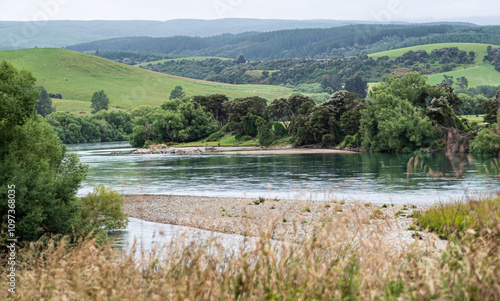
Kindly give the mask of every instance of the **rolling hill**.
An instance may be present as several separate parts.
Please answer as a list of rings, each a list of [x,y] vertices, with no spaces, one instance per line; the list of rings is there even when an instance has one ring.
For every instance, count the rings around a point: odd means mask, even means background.
[[[211,82],[180,77],[154,72],[136,67],[122,64],[90,55],[74,51],[52,48],[40,48],[36,49],[9,50],[0,51],[0,60],[4,59],[11,62],[17,67],[22,67],[32,70],[37,78],[37,84],[44,86],[49,93],[60,93],[66,99],[73,101],[73,103],[61,104],[59,100],[57,104],[68,108],[74,105],[81,111],[85,102],[90,103],[93,92],[103,89],[110,99],[110,105],[121,108],[130,109],[145,104],[155,106],[162,104],[169,96],[171,90],[176,86],[181,85],[188,96],[222,93],[234,98],[258,95],[270,100],[291,95],[293,90],[284,87],[257,85],[234,85]]]
[[[466,66],[456,68],[452,71],[428,75],[428,83],[433,84],[439,84],[444,79],[443,75],[453,76],[455,79],[464,76],[468,79],[470,88],[480,85],[500,85],[500,72],[496,71],[493,65],[483,61],[484,56],[487,55],[487,50],[488,44],[472,43],[440,43],[438,44],[429,44],[403,48],[371,54],[369,56],[376,58],[384,56],[389,56],[389,58],[393,59],[400,56],[409,51],[425,50],[429,53],[434,49],[438,49],[448,47],[456,47],[459,49],[467,52],[474,51],[476,56],[473,64]],[[496,45],[490,45],[496,48],[500,47]]]

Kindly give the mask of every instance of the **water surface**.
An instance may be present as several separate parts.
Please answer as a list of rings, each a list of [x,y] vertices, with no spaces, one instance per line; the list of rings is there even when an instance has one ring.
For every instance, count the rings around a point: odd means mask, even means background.
[[[208,154],[185,156],[167,154],[163,155],[132,155],[129,143],[115,143],[69,145],[68,149],[78,154],[83,162],[89,165],[89,173],[82,187],[79,191],[79,195],[86,195],[95,185],[102,184],[116,189],[123,194],[158,194],[226,197],[255,197],[324,200],[338,199],[359,200],[380,203],[396,203],[431,204],[436,201],[446,200],[478,195],[482,193],[499,189],[499,182],[496,177],[499,173],[497,159],[490,157],[478,157],[463,155],[447,156],[443,154],[428,154],[418,157],[418,162],[412,161],[410,174],[407,164],[413,155],[382,154],[242,155]]]

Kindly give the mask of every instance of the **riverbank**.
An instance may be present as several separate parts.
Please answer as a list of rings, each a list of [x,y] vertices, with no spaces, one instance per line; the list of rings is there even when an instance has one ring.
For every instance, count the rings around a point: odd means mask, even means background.
[[[390,245],[394,251],[409,247],[416,239],[423,238],[408,229],[412,224],[411,214],[417,211],[422,212],[425,208],[421,207],[398,205],[385,205],[336,201],[328,202],[238,198],[225,198],[163,195],[129,195],[125,197],[124,211],[132,217],[154,222],[191,227],[223,233],[238,234],[245,234],[251,236],[259,236],[263,233],[268,233],[272,239],[300,242],[307,238],[323,225],[331,221],[344,226],[346,232],[359,231],[360,238],[379,234],[381,240]],[[438,239],[433,234],[426,234],[436,241],[436,249],[443,250],[447,242]],[[380,240],[369,240],[375,242]]]
[[[168,154],[191,155],[203,154],[204,153],[248,155],[280,155],[303,154],[317,154],[340,153],[357,153],[352,151],[322,148],[294,148],[290,146],[285,147],[273,148],[249,146],[233,147],[226,147],[222,146],[220,147],[208,146],[206,147],[166,147],[144,148],[138,149],[131,153],[136,154]]]

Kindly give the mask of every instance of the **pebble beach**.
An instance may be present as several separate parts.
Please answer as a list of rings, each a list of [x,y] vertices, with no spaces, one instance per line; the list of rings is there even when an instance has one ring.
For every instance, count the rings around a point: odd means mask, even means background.
[[[415,242],[426,239],[431,239],[437,250],[443,250],[447,243],[439,239],[432,234],[423,233],[407,230],[413,223],[411,216],[414,211],[424,211],[424,207],[397,205],[386,205],[338,201],[327,202],[294,200],[235,198],[230,198],[166,195],[126,195],[124,205],[124,210],[129,216],[149,221],[190,227],[224,233],[258,236],[266,232],[272,239],[296,242],[300,242],[308,238],[324,224],[330,222],[336,223],[336,227],[345,227],[344,232],[353,231],[359,232],[359,238],[376,235],[377,239],[371,241],[382,241],[391,245],[393,249],[399,251],[410,246]]]

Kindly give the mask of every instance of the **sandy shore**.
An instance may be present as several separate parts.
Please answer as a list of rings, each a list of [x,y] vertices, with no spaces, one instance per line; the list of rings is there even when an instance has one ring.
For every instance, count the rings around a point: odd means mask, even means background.
[[[130,195],[125,197],[124,210],[129,216],[155,222],[191,227],[225,233],[244,234],[252,236],[257,236],[264,231],[274,239],[295,241],[299,242],[315,231],[321,225],[327,222],[337,222],[339,227],[346,227],[346,231],[362,231],[362,236],[370,235],[374,233],[381,236],[384,241],[392,244],[394,248],[399,250],[415,242],[414,231],[407,230],[412,223],[412,219],[408,217],[414,210],[423,212],[424,208],[409,208],[405,211],[402,205],[388,206],[384,208],[378,204],[334,202],[300,201],[267,199],[261,203],[258,199],[238,198],[223,198],[184,196],[154,195]],[[444,248],[445,243],[436,239],[439,249]]]
[[[352,151],[332,149],[322,148],[294,148],[290,147],[272,148],[252,146],[232,147],[203,147],[170,147],[144,148],[135,150],[132,154],[168,154],[191,155],[195,155],[205,153],[228,154],[251,155],[280,155],[303,154],[317,154],[340,153],[357,153]]]

